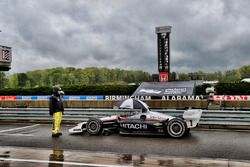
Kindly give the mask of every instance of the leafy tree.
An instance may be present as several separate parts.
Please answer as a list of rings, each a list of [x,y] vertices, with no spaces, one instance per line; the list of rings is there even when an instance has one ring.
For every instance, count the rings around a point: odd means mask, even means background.
[[[188,74],[184,73],[179,73],[179,80],[181,81],[185,81],[190,80],[190,78]]]
[[[250,65],[246,66],[244,66],[239,69],[239,71],[241,75],[241,79],[246,78],[250,78]]]
[[[172,72],[170,75],[170,80],[173,81],[177,80],[177,76],[176,72]]]
[[[16,86],[21,87],[26,87],[27,81],[28,81],[28,77],[26,73],[18,73],[17,76],[18,85]]]
[[[4,88],[6,86],[8,81],[6,76],[4,72],[0,72],[0,88]]]
[[[0,74],[1,84],[0,88],[9,87],[9,88],[24,87],[40,87],[47,86],[51,87],[52,85],[59,84],[66,86],[69,85],[76,85],[99,84],[116,84],[139,83],[149,81],[158,81],[158,74],[149,75],[149,73],[141,71],[135,71],[116,69],[90,67],[82,69],[82,68],[67,67],[67,68],[58,67],[44,70],[38,70],[30,71],[26,73],[17,73],[12,75],[6,76],[2,73]],[[176,78],[181,81],[194,80],[217,80],[221,82],[237,82],[244,78],[250,78],[250,65],[248,66],[244,66],[238,69],[229,71],[221,72],[206,73],[202,71],[199,71],[191,73],[180,73],[172,72],[170,76],[170,80],[174,80]]]

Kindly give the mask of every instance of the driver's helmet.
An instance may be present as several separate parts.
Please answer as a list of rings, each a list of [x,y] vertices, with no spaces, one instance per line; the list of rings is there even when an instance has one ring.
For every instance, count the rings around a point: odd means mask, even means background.
[[[142,113],[146,113],[148,110],[147,109],[143,107],[142,109]]]

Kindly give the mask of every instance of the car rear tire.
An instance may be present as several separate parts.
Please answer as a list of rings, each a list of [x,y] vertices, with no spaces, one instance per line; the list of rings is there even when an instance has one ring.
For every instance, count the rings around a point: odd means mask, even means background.
[[[173,138],[183,138],[181,137],[185,136],[187,130],[187,126],[185,121],[179,118],[175,118],[171,120],[167,123],[167,125],[166,129],[169,136]]]
[[[100,134],[103,130],[103,128],[102,121],[99,119],[95,118],[91,118],[87,121],[86,126],[86,128],[87,132],[91,135],[96,135]]]

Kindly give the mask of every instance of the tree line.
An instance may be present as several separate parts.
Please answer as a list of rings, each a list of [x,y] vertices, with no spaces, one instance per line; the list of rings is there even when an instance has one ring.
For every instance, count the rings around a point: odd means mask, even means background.
[[[229,70],[222,72],[220,71],[216,72],[208,73],[201,71],[190,73],[174,73],[176,72],[171,73],[171,79],[174,80],[179,80],[183,81],[188,80],[199,80],[214,81],[218,81],[222,83],[238,82],[245,78],[250,78],[250,65],[246,66],[242,66],[241,68],[233,70]]]
[[[0,88],[27,88],[46,87],[58,84],[65,86],[80,85],[88,85],[103,84],[108,85],[110,84],[125,85],[129,83],[134,83],[138,84],[142,82],[147,82],[158,81],[158,74],[151,74],[147,72],[139,71],[134,71],[118,69],[98,68],[94,67],[84,68],[85,69],[70,67],[65,68],[59,67],[50,69],[29,71],[25,73],[16,73],[8,76],[5,72],[0,72]],[[216,80],[220,82],[228,83],[233,82],[237,82],[244,78],[250,78],[250,65],[234,70],[229,70],[224,72],[220,72],[206,73],[202,71],[195,72],[191,73],[180,73],[172,72],[170,76],[170,80],[174,81],[175,80],[183,81],[192,80],[205,80],[212,81]]]
[[[24,73],[16,73],[12,75],[7,76],[5,73],[1,72],[0,75],[0,88],[18,88],[22,87],[26,88],[41,87],[52,86],[58,84],[66,86],[77,85],[105,84],[116,84],[120,85],[130,83],[138,83],[142,81],[152,81],[152,77],[149,73],[141,71],[133,71],[117,69],[100,68],[92,67],[82,69],[80,68],[68,67],[66,68],[59,67],[43,70],[39,70],[31,71]]]

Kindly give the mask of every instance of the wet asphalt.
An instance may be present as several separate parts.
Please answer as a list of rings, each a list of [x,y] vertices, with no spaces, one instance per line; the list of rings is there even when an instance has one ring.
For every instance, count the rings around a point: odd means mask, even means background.
[[[73,126],[71,125],[64,125],[62,128],[63,135],[58,138],[51,138],[51,125],[41,125],[34,129],[30,129],[22,132],[6,134],[0,134],[0,147],[17,147],[40,148],[44,148],[52,150],[73,150],[99,152],[109,152],[123,154],[147,155],[149,154],[163,156],[161,155],[184,157],[227,159],[250,160],[250,131],[216,130],[209,130],[199,129],[191,130],[190,136],[180,139],[174,139],[167,137],[130,136],[121,136],[117,134],[113,134],[108,136],[103,136],[75,135],[69,135],[67,130]],[[21,127],[26,125],[1,125],[0,131],[10,128]]]
[[[159,167],[230,167],[248,167],[250,162],[242,161],[236,161],[223,159],[216,159],[188,158],[169,156],[164,156],[145,154],[127,154],[95,152],[62,150],[58,149],[52,150],[46,149],[15,147],[0,147],[0,166],[3,167],[73,167],[77,166],[98,167]]]

